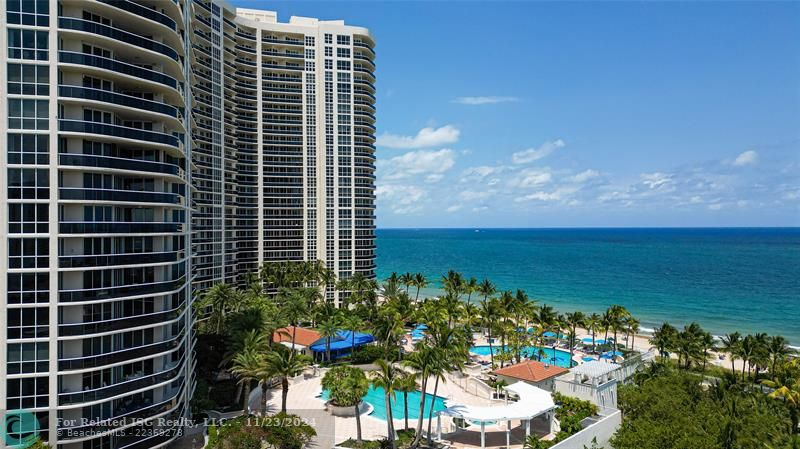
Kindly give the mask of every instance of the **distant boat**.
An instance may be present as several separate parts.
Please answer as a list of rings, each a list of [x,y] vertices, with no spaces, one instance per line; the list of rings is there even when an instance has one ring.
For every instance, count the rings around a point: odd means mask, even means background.
[[[475,229],[474,232],[479,233],[477,232],[481,232],[477,229]]]

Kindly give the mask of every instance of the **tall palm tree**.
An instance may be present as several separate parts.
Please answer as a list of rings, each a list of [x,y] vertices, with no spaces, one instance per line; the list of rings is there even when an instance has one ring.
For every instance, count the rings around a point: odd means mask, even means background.
[[[409,373],[403,372],[399,378],[395,390],[403,394],[404,404],[404,420],[405,422],[404,429],[408,430],[408,394],[417,390],[417,386],[415,376]]]
[[[786,359],[786,357],[792,353],[791,349],[789,348],[787,340],[782,336],[771,336],[768,341],[768,351],[771,364],[770,365],[770,373],[774,376],[776,372],[776,367],[778,363]]]
[[[233,365],[230,371],[238,378],[238,383],[244,387],[244,413],[248,413],[249,409],[249,400],[251,389],[251,383],[259,379],[263,364],[263,356],[256,351],[249,348],[239,353],[233,358]]]
[[[220,335],[228,313],[236,309],[236,303],[239,298],[236,290],[228,284],[222,283],[217,283],[208,289],[195,304],[195,308],[199,311],[209,310],[209,321],[216,335]]]
[[[496,293],[496,288],[492,282],[488,279],[484,279],[478,286],[478,293],[482,295],[485,302],[488,298]]]
[[[716,340],[712,334],[708,332],[702,332],[698,340],[699,345],[703,354],[702,369],[703,376],[705,373],[707,362],[711,351],[718,350]]]
[[[295,349],[296,335],[297,328],[302,320],[308,316],[311,305],[309,292],[305,289],[291,288],[293,289],[283,289],[279,294],[279,309],[285,320],[293,327],[292,334],[292,352]]]
[[[419,447],[421,437],[425,406],[425,399],[427,388],[428,379],[436,362],[437,355],[433,348],[422,342],[418,342],[415,346],[415,350],[411,353],[407,355],[403,361],[403,364],[414,370],[416,378],[420,379],[420,399],[418,420],[416,430],[415,438],[410,447],[415,448]]]
[[[425,276],[421,273],[416,273],[414,276],[414,284],[413,284],[416,288],[416,293],[414,303],[418,302],[419,298],[420,290],[426,288],[428,285],[428,281]]]
[[[399,277],[399,283],[405,286],[405,291],[407,294],[410,288],[410,287],[413,283],[414,279],[413,275],[409,272],[406,272]]]
[[[635,345],[635,338],[640,328],[640,321],[632,316],[628,315],[623,318],[623,321],[626,334],[626,338],[630,344],[630,349],[633,350]]]
[[[471,277],[468,281],[465,282],[463,287],[464,291],[467,295],[467,304],[471,304],[471,298],[472,294],[478,292],[479,287],[479,283],[475,277]]]
[[[491,365],[494,369],[493,331],[496,326],[499,312],[499,308],[496,300],[494,298],[490,299],[485,299],[480,302],[481,310],[480,314],[482,326],[487,329],[487,340],[489,345]]]
[[[597,313],[593,313],[587,317],[585,321],[585,327],[587,331],[591,333],[592,339],[592,352],[596,352],[596,333],[600,331],[601,327],[601,317]]]
[[[351,331],[351,357],[355,354],[356,350],[355,337],[357,332],[363,328],[364,324],[363,320],[357,315],[353,313],[350,313],[345,315],[340,324],[342,328]]]
[[[392,412],[391,402],[399,385],[401,377],[399,371],[390,363],[385,360],[379,359],[374,362],[378,369],[372,372],[370,377],[372,385],[377,388],[382,388],[384,392],[385,406],[386,410],[388,438],[393,449],[396,449],[396,435],[394,427],[394,420]]]
[[[557,321],[557,315],[553,307],[543,303],[534,317],[535,322],[539,328],[539,332],[537,335],[541,341],[535,345],[541,348],[544,344],[544,333],[548,331]],[[537,354],[537,360],[541,361],[543,351],[539,350]]]
[[[293,351],[279,350],[268,352],[265,358],[265,364],[262,371],[262,413],[266,416],[267,408],[266,384],[264,381],[268,379],[277,378],[281,382],[282,392],[281,412],[286,414],[287,408],[287,401],[289,389],[289,379],[302,373],[305,368],[309,365],[311,361],[309,357],[302,354],[298,354]]]
[[[566,314],[566,323],[568,324],[570,332],[569,336],[570,356],[570,364],[574,363],[573,362],[574,351],[576,331],[577,327],[585,326],[586,318],[584,314],[579,311],[574,312]]]
[[[665,322],[654,330],[653,334],[649,340],[650,344],[657,348],[657,349],[663,361],[668,357],[668,354],[674,350],[677,342],[678,333],[677,329],[668,323]]]
[[[783,366],[778,375],[774,376],[772,380],[762,380],[763,384],[773,389],[773,390],[768,396],[772,398],[783,400],[784,404],[789,410],[792,430],[792,434],[796,435],[800,434],[800,359],[795,359],[788,362],[783,362]]]
[[[463,288],[464,280],[462,274],[457,272],[453,270],[449,270],[447,274],[442,277],[442,283],[445,290],[448,293],[455,296],[459,296],[463,292]]]
[[[624,319],[630,315],[628,311],[624,307],[620,305],[612,305],[608,310],[611,318],[610,321],[611,330],[613,331],[614,343],[614,351],[616,352],[618,349],[618,340],[617,336],[619,331],[623,329],[624,323]]]
[[[739,332],[732,332],[721,337],[720,351],[721,350],[729,355],[731,366],[731,371],[735,372],[735,360],[739,358],[742,337]]]
[[[357,440],[360,444],[362,440],[361,422],[360,419],[360,406],[362,399],[369,391],[369,381],[363,371],[356,367],[348,365],[341,365],[333,368],[324,375],[321,382],[322,387],[329,391],[331,399],[340,406],[347,406],[352,405],[355,409],[355,413],[357,429]]]
[[[338,315],[334,315],[319,323],[317,330],[321,338],[325,339],[326,360],[331,363],[331,340],[337,337],[340,329],[340,318]]]
[[[755,338],[751,335],[748,334],[743,338],[739,347],[739,355],[743,362],[742,371],[742,376],[744,381],[745,377],[745,368],[747,368],[747,374],[749,377],[751,365],[751,362],[755,356],[757,351]]]

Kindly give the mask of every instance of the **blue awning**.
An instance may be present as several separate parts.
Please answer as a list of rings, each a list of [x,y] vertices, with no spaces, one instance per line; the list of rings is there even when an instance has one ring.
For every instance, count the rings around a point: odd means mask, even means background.
[[[353,342],[355,341],[355,347],[357,347],[371,343],[375,341],[375,337],[370,334],[348,331],[339,331],[336,337],[330,339],[330,351],[350,350],[353,346]],[[310,346],[310,349],[314,352],[326,352],[326,338],[322,338]]]

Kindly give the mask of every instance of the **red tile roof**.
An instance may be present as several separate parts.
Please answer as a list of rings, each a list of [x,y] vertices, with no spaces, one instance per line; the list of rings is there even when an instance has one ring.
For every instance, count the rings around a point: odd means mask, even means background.
[[[296,344],[306,346],[306,347],[310,346],[321,338],[320,334],[314,330],[298,327],[295,334]],[[294,326],[289,326],[287,327],[276,330],[273,336],[273,342],[292,342],[292,337],[294,330]]]
[[[540,382],[549,378],[559,376],[570,371],[567,369],[555,366],[536,361],[527,361],[495,370],[494,369],[493,373],[530,382]]]

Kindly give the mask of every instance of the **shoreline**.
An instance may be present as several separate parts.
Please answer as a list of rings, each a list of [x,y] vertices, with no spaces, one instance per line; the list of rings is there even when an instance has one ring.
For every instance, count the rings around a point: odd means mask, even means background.
[[[640,315],[632,312],[635,318],[640,319],[640,329],[636,336],[647,340],[653,333],[656,327],[660,326],[663,322],[656,323],[642,318]],[[444,293],[444,289],[437,287],[427,287],[420,290],[419,299],[421,301],[427,298],[432,298]],[[562,313],[575,310],[580,311],[586,314],[592,313],[581,309],[579,305],[565,310],[551,301],[543,300],[539,300],[532,298],[535,303],[551,305],[557,313]],[[794,350],[800,352],[800,339],[795,340],[781,333],[775,333],[765,332],[770,335],[782,335],[787,339],[789,347]],[[726,331],[720,332],[712,332],[712,335],[718,342],[726,333],[739,332],[744,336],[751,332],[735,329],[727,329]],[[684,326],[690,324],[691,322],[666,321],[679,330]],[[471,300],[474,305],[483,298],[480,295],[474,294]],[[412,287],[409,290],[410,299],[414,300],[416,288]],[[700,321],[696,321],[705,329],[709,329],[708,323]],[[466,298],[461,297],[462,301],[466,302]],[[382,279],[378,284],[383,284]]]

